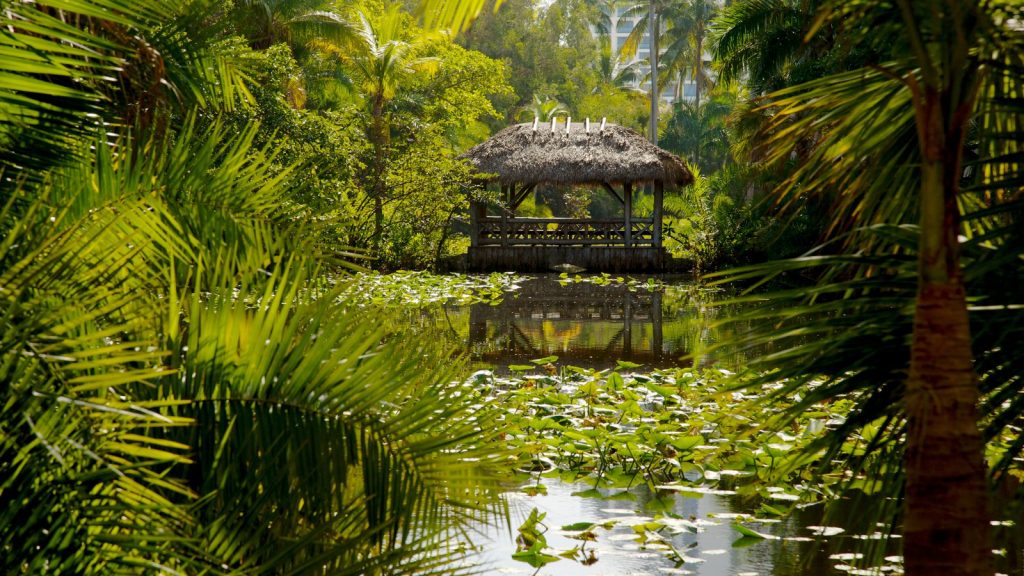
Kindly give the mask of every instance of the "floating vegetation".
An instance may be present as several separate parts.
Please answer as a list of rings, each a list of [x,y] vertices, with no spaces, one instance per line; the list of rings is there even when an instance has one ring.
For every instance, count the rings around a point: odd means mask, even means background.
[[[541,478],[591,486],[571,493],[575,497],[633,501],[638,487],[669,503],[652,515],[638,515],[636,509],[609,505],[600,511],[613,517],[608,521],[586,520],[563,525],[557,534],[582,543],[564,550],[548,547],[542,532],[544,515],[534,510],[523,527],[515,559],[536,566],[565,559],[596,563],[597,549],[585,547],[590,542],[635,546],[638,551],[656,554],[677,568],[706,561],[679,546],[676,535],[700,533],[717,525],[731,526],[738,538],[732,546],[743,547],[766,541],[807,542],[844,535],[842,527],[810,525],[804,535],[779,536],[763,531],[796,508],[821,503],[834,497],[839,483],[850,481],[838,459],[822,463],[808,447],[845,419],[853,403],[846,399],[809,407],[797,421],[782,430],[773,428],[772,415],[760,400],[778,387],[735,392],[735,374],[722,370],[661,369],[639,374],[639,365],[620,362],[615,370],[597,370],[559,364],[556,355],[509,367],[514,376],[500,377],[487,370],[476,371],[462,386],[478,396],[480,406],[497,410],[513,468],[530,480],[520,490],[531,495],[547,492]],[[682,517],[671,512],[671,502],[678,495],[697,499],[707,495],[743,498],[751,504],[751,514],[721,513],[708,518]],[[844,558],[836,563],[846,567],[853,558]]]
[[[341,280],[347,285],[339,298],[343,301],[360,305],[372,305],[390,307],[420,307],[431,304],[454,304],[465,305],[477,303],[498,304],[511,292],[518,290],[520,284],[530,278],[512,273],[494,273],[487,275],[468,275],[456,274],[438,275],[423,271],[399,271],[388,274],[368,272],[347,276]]]
[[[718,370],[665,369],[643,374],[628,372],[637,365],[620,363],[619,370],[597,370],[557,365],[557,357],[551,356],[509,367],[517,375],[503,379],[488,371],[477,371],[467,383],[480,397],[480,402],[500,409],[505,441],[515,457],[514,469],[614,491],[611,496],[597,492],[585,496],[612,497],[615,491],[645,485],[653,492],[681,492],[698,498],[701,494],[758,496],[766,502],[762,511],[769,516],[784,515],[793,504],[820,502],[834,494],[834,485],[846,479],[841,468],[829,473],[807,473],[810,466],[818,463],[804,449],[844,419],[852,403],[843,400],[813,407],[785,431],[770,429],[770,418],[757,403],[761,395],[748,390],[741,394],[725,387],[727,374]]]

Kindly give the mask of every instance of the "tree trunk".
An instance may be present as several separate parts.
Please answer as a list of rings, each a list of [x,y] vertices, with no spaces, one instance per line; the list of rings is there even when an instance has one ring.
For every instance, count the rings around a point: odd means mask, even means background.
[[[650,139],[653,144],[657,145],[658,141],[658,101],[659,97],[658,84],[658,48],[657,44],[658,34],[658,17],[655,1],[651,0],[649,8],[649,61],[651,69],[651,114]]]
[[[695,75],[695,106],[699,108],[700,104],[701,86],[703,79],[703,56],[702,52],[703,48],[703,30],[698,28],[696,47],[696,67],[694,77]]]
[[[921,185],[921,237],[919,251],[919,279],[911,353],[911,364],[905,395],[908,424],[904,534],[905,569],[908,576],[936,575],[957,576],[992,574],[989,514],[982,438],[977,425],[979,392],[973,366],[970,329],[958,249],[959,213],[956,201],[960,171],[960,151],[963,135],[956,121],[946,133],[939,92],[928,88],[918,118],[923,157]]]
[[[382,95],[375,98],[372,113],[371,141],[374,151],[373,181],[371,194],[374,200],[374,227],[371,246],[375,256],[379,256],[383,231],[383,201],[385,194],[385,182],[384,159],[387,136],[387,131],[384,118],[384,105]]]

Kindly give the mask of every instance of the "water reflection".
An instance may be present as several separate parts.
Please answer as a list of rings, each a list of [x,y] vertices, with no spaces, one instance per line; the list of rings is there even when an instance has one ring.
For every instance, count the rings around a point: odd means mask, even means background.
[[[684,295],[671,292],[653,291],[624,284],[598,285],[584,282],[562,285],[555,276],[541,276],[523,282],[521,289],[511,294],[499,305],[475,304],[469,310],[469,349],[474,359],[499,367],[557,354],[560,363],[586,367],[602,368],[614,365],[616,360],[625,360],[651,367],[677,366],[680,358],[690,352],[688,339],[678,333],[697,317],[692,309],[684,310],[677,303]],[[665,309],[683,313],[665,318]]]

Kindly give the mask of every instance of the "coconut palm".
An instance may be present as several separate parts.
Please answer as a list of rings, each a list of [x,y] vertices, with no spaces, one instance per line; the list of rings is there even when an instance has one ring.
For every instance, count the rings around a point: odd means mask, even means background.
[[[422,47],[433,38],[431,34],[413,31],[408,17],[398,5],[393,5],[382,14],[373,18],[362,12],[358,12],[357,33],[353,41],[345,45],[319,43],[321,49],[337,56],[348,69],[367,106],[370,118],[367,134],[373,148],[373,157],[370,195],[374,203],[374,225],[372,245],[379,249],[383,231],[383,207],[387,198],[386,175],[386,154],[390,138],[390,113],[388,106],[396,97],[404,82],[416,74],[430,74],[437,68],[437,59],[421,56]]]
[[[598,80],[598,85],[593,89],[593,93],[606,93],[623,90],[632,91],[640,91],[638,85],[641,79],[641,73],[642,63],[638,61],[624,63],[618,55],[612,52],[609,42],[603,39],[599,60],[595,64]]]
[[[556,117],[569,115],[570,111],[565,104],[554,98],[547,96],[541,96],[535,93],[530,104],[520,108],[516,115],[517,119],[522,122],[526,122],[538,119],[543,122],[547,122]]]
[[[1020,447],[1020,436],[1005,426],[1021,416],[1020,406],[998,403],[1020,385],[1005,369],[1021,365],[1020,352],[997,344],[1020,333],[1020,315],[1008,308],[999,317],[968,307],[967,290],[994,305],[1015,305],[1018,297],[995,287],[1000,279],[1020,275],[1019,193],[1013,182],[1021,170],[1018,133],[1024,114],[1019,67],[1024,55],[1024,39],[1013,23],[1019,21],[1021,8],[1010,3],[867,1],[853,3],[825,2],[816,23],[838,28],[855,44],[872,47],[882,38],[892,46],[894,59],[872,67],[836,74],[770,94],[762,150],[768,163],[800,163],[778,190],[783,203],[818,190],[840,191],[834,214],[837,240],[802,259],[733,272],[731,278],[754,278],[774,267],[772,274],[821,266],[828,269],[815,289],[777,293],[773,303],[790,302],[780,313],[763,308],[751,314],[780,319],[772,339],[789,347],[754,365],[758,369],[780,368],[773,378],[793,376],[783,393],[804,389],[807,403],[854,392],[861,404],[838,434],[847,438],[872,421],[881,431],[866,445],[871,456],[851,469],[871,473],[857,482],[904,484],[903,543],[907,574],[991,574],[984,439],[998,446]],[[810,374],[825,375],[825,384],[809,388]],[[794,145],[811,141],[814,149],[794,155]],[[904,475],[891,459],[904,457]],[[976,409],[981,398],[986,414],[983,420]]]

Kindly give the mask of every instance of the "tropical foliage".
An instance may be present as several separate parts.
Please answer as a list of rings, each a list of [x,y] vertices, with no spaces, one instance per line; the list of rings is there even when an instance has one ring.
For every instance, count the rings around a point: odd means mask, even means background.
[[[361,321],[369,313],[382,320],[390,313],[345,299],[348,279],[325,274],[358,256],[322,247],[321,230],[330,223],[310,212],[309,180],[298,176],[310,146],[341,147],[351,135],[297,111],[283,80],[300,76],[285,51],[253,52],[231,39],[208,35],[219,12],[205,4],[74,0],[4,6],[2,21],[12,58],[5,58],[0,145],[4,160],[1,260],[3,329],[0,446],[3,571],[13,573],[93,574],[128,573],[454,573],[465,520],[496,511],[497,451],[488,443],[488,411],[474,410],[450,387],[451,373],[436,369],[450,353],[425,339],[402,336],[394,323]],[[255,121],[261,117],[310,138],[280,150]],[[273,82],[250,83],[258,73]]]
[[[904,546],[908,573],[990,573],[983,440],[994,442],[990,471],[996,478],[1007,470],[1002,444],[1019,413],[988,397],[1017,388],[1009,367],[1019,365],[1017,354],[994,343],[1016,333],[1018,299],[993,286],[993,279],[1020,275],[1016,181],[1020,169],[1015,136],[1022,111],[1017,70],[1022,53],[1021,34],[1014,28],[1020,7],[999,3],[944,2],[939,4],[907,1],[894,2],[824,3],[805,35],[827,30],[866,50],[889,43],[889,59],[864,68],[833,74],[769,94],[760,111],[766,116],[755,147],[766,162],[793,167],[777,189],[783,205],[812,193],[832,194],[832,242],[796,260],[735,271],[726,276],[738,280],[779,276],[787,271],[817,269],[821,275],[815,290],[790,290],[766,297],[771,305],[750,314],[775,318],[789,330],[752,334],[748,342],[789,339],[788,350],[765,357],[752,367],[787,379],[785,390],[807,389],[807,403],[857,390],[862,397],[839,437],[871,422],[882,421],[882,431],[860,468],[905,493]],[[807,387],[811,375],[829,374],[825,386]],[[981,302],[1004,307],[997,318]],[[989,267],[994,257],[1006,267]]]

